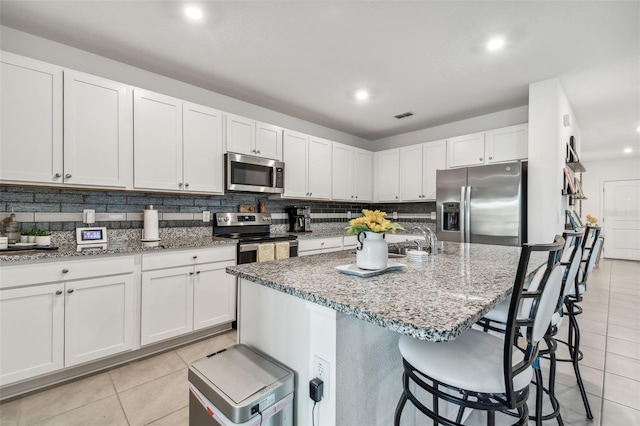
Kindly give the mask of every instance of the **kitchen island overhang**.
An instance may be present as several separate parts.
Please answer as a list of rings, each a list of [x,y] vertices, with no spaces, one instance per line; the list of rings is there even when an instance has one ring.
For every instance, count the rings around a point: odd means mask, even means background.
[[[318,356],[330,365],[324,400],[316,408],[316,424],[392,424],[396,400],[401,391],[401,356],[397,347],[399,332],[422,340],[445,341],[454,339],[511,292],[520,254],[520,248],[471,244],[445,243],[443,252],[423,263],[408,263],[400,270],[369,278],[363,278],[342,274],[334,267],[356,262],[353,250],[270,262],[232,266],[226,271],[239,277],[239,341],[273,356],[296,372],[295,416],[299,425],[312,424],[312,403],[308,396],[308,381],[317,375],[316,365]],[[546,259],[534,257],[529,267],[531,272]],[[415,421],[415,414],[404,414],[403,421]]]

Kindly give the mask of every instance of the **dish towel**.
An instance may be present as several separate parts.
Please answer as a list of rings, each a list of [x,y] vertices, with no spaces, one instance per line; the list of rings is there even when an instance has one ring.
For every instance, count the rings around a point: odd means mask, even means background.
[[[263,243],[258,246],[257,261],[260,262],[270,261],[275,259],[275,245],[272,243]]]
[[[288,241],[284,241],[286,242],[277,242],[275,245],[275,258],[278,259],[284,259],[289,257],[289,250],[290,250]]]

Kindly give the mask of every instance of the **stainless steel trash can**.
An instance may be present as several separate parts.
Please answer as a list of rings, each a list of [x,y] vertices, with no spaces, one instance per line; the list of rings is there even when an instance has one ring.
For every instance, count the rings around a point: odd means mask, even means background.
[[[188,377],[190,391],[189,408],[189,426],[236,425],[293,426],[293,407],[294,373],[284,365],[242,344],[238,344],[194,362],[189,368]]]

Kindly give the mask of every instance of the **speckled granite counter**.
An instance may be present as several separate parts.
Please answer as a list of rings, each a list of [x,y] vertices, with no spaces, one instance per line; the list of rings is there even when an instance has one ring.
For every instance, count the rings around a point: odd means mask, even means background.
[[[396,259],[406,264],[404,268],[367,279],[343,274],[335,270],[336,266],[355,263],[355,255],[353,250],[260,263],[239,265],[226,268],[228,272],[240,277],[337,311],[422,340],[437,341],[446,341],[454,339],[511,292],[520,254],[520,248],[473,244],[444,243],[444,250],[436,256],[430,256],[427,262],[417,263]],[[538,255],[530,263],[531,271],[544,262],[545,258]]]
[[[7,264],[11,262],[25,261],[86,256],[96,256],[112,254],[131,253],[153,251],[160,251],[169,249],[198,248],[231,245],[237,244],[235,240],[212,237],[178,237],[172,238],[162,239],[156,247],[149,246],[139,240],[131,241],[132,240],[119,241],[115,240],[109,243],[106,250],[89,250],[78,252],[76,244],[60,244],[58,250],[46,250],[42,251],[32,250],[26,250],[14,255],[0,255],[0,264]]]

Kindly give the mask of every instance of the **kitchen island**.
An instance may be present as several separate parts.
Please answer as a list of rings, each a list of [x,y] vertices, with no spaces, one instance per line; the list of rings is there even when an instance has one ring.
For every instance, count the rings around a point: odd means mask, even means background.
[[[384,425],[393,424],[393,411],[401,390],[401,358],[397,345],[400,333],[430,341],[447,341],[455,338],[510,293],[514,281],[520,253],[520,248],[471,244],[444,243],[443,250],[423,263],[411,263],[396,258],[407,266],[368,279],[341,273],[335,267],[356,262],[353,250],[277,261],[228,267],[227,271],[239,277],[239,341],[269,354],[296,371],[296,418],[299,425],[311,424],[313,403],[308,396],[308,380],[322,374],[326,385],[324,398],[316,408],[316,424]],[[402,423],[413,424],[416,414],[406,411]],[[535,257],[530,266],[531,271],[545,260]]]

